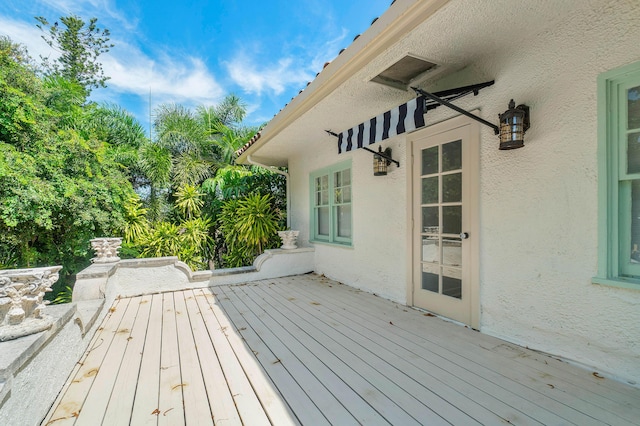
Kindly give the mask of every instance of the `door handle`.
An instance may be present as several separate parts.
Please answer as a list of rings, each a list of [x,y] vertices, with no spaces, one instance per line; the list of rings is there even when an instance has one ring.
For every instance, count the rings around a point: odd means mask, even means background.
[[[463,232],[459,234],[460,238],[464,240],[464,239],[468,239],[469,237],[469,233],[465,232]]]

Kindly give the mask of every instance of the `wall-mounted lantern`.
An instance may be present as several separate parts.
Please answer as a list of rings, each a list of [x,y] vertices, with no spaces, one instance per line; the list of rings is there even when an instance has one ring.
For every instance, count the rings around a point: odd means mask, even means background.
[[[516,107],[513,98],[509,104],[509,109],[502,114],[499,114],[500,126],[500,144],[499,149],[501,150],[516,149],[524,146],[524,135],[530,126],[529,117],[529,107],[525,105],[519,105]]]
[[[388,171],[388,167],[393,161],[399,168],[401,164],[397,161],[392,159],[392,149],[389,147],[383,150],[379,144],[377,152],[365,147],[363,149],[370,152],[374,154],[373,157],[373,168],[374,176],[386,176]]]
[[[530,122],[529,107],[523,104],[516,107],[513,98],[509,104],[509,109],[499,116],[500,125],[497,126],[435,95],[413,86],[412,88],[416,93],[440,104],[448,107],[487,126],[491,127],[496,135],[500,135],[500,142],[499,149],[504,150],[520,148],[524,146],[524,135],[530,126]]]

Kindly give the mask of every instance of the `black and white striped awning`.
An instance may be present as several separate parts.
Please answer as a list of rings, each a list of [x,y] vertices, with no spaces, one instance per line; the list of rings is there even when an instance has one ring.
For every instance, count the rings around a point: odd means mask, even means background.
[[[358,148],[362,148],[403,133],[410,132],[425,126],[425,114],[428,110],[437,108],[440,104],[423,96],[420,96],[368,120],[340,133],[328,132],[338,138],[338,153],[347,152]],[[494,84],[494,80],[489,82],[438,92],[433,94],[447,101],[451,101],[471,93],[477,95],[480,89]]]
[[[343,132],[338,135],[338,149],[339,153],[345,152],[357,148],[373,144],[397,135],[403,133],[412,131],[425,125],[424,115],[425,111],[425,98],[421,96],[410,101],[382,114]]]

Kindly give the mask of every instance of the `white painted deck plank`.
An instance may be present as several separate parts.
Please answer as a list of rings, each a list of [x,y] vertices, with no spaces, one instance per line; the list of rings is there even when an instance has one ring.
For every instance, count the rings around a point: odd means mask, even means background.
[[[284,402],[280,401],[281,395],[287,402],[289,406],[295,407],[303,424],[314,424],[310,422],[315,420],[316,424],[324,424],[318,419],[324,419],[323,415],[295,381],[281,363],[272,363],[277,358],[263,342],[233,305],[227,304],[223,311],[212,295],[203,289],[203,295],[208,301],[210,308],[215,314],[220,324],[228,330],[235,330],[235,333],[227,333],[227,338],[242,365],[248,365],[257,361],[262,364],[263,372],[254,368],[246,369],[245,371],[262,403],[272,423],[276,425],[287,424],[298,424],[297,419]],[[221,288],[216,287],[217,299],[225,297]],[[274,382],[281,383],[287,383],[287,385],[276,389]],[[236,333],[243,333],[241,337]]]
[[[474,387],[445,370],[436,363],[430,363],[390,340],[381,334],[373,333],[348,317],[339,315],[322,305],[312,304],[313,300],[300,293],[284,290],[283,286],[277,285],[269,288],[269,292],[279,296],[280,309],[295,311],[300,318],[314,318],[314,326],[327,335],[336,335],[343,346],[358,345],[378,357],[386,363],[381,366],[389,374],[403,374],[414,379],[420,385],[408,387],[416,398],[423,400],[422,394],[428,394],[432,391],[479,422],[485,424],[491,424],[506,420],[514,424],[529,425],[541,425],[537,422],[491,395],[485,391]],[[436,400],[436,404],[428,403],[427,405],[439,408]],[[454,422],[454,418],[444,417]]]
[[[468,370],[470,374],[476,373],[481,375],[480,382],[469,375],[464,377],[482,387],[492,383],[501,387],[535,405],[524,408],[526,412],[546,424],[561,421],[596,425],[602,423],[587,415],[548,396],[546,387],[539,392],[527,387],[537,379],[532,376],[525,376],[515,369],[505,366],[506,361],[494,353],[471,346],[465,341],[450,342],[453,338],[452,334],[465,329],[435,318],[424,319],[433,323],[431,327],[425,328],[418,334],[407,333],[403,328],[402,310],[390,310],[385,312],[386,318],[382,320],[350,303],[349,296],[342,294],[339,300],[333,300],[338,307],[342,303],[356,316],[354,321],[359,321],[372,328],[374,332],[380,333],[389,328],[388,320],[392,321],[394,333],[406,338],[408,342],[414,341],[417,345],[415,351],[419,353],[421,347],[428,352],[432,352],[444,359],[449,359],[459,366]],[[373,300],[378,299],[367,294],[358,294],[352,301],[369,298]],[[437,339],[433,339],[433,333],[442,333]],[[316,293],[316,296],[325,297],[325,292]],[[475,334],[466,329],[469,337]],[[449,333],[441,328],[452,328]],[[310,291],[319,290],[310,286]],[[592,410],[597,416],[599,410]],[[450,365],[447,370],[453,370]]]
[[[109,424],[114,426],[119,425],[128,425],[131,420],[131,414],[136,390],[136,386],[132,382],[131,378],[139,376],[142,358],[147,331],[149,327],[149,318],[152,296],[143,296],[143,297],[132,299],[129,304],[128,309],[130,311],[134,310],[137,305],[137,313],[123,357],[123,361],[117,374],[111,395],[104,415],[104,419],[108,419]],[[111,349],[108,356],[112,356]]]
[[[274,306],[269,304],[265,297],[269,297],[266,293],[258,294],[252,291],[264,286],[249,285],[236,290],[236,296],[252,304],[255,311],[272,318],[271,323],[264,323],[276,331],[277,336],[281,338],[285,333],[291,335],[286,344],[294,351],[296,356],[300,356],[301,350],[305,350],[312,356],[303,358],[305,365],[312,366],[314,361],[329,370],[329,375],[323,368],[313,372],[328,389],[334,392],[341,386],[347,385],[355,390],[357,395],[345,400],[349,409],[356,403],[365,403],[367,416],[377,416],[377,422],[386,421],[392,424],[411,424],[426,421],[432,424],[446,424],[440,417],[414,398],[401,387],[369,367],[367,361],[340,346],[334,340],[324,338],[315,331],[316,324],[311,324],[293,315],[288,311],[284,315]],[[329,406],[320,408],[324,411],[332,410]],[[251,302],[259,299],[260,304]],[[344,399],[337,393],[338,400]],[[398,396],[395,400],[388,395]],[[269,293],[273,290],[268,288]]]
[[[185,296],[186,309],[191,320],[191,329],[193,333],[195,348],[196,348],[207,397],[215,425],[227,425],[240,426],[242,423],[226,381],[226,380],[204,322],[203,315],[212,315],[208,309],[203,312],[196,301],[196,294],[192,291],[186,291]]]
[[[510,391],[521,395],[542,407],[580,424],[602,424],[602,422],[617,424],[633,424],[638,412],[636,407],[625,404],[617,404],[627,419],[623,419],[613,408],[608,412],[593,404],[593,400],[599,401],[600,396],[589,392],[586,386],[578,388],[549,374],[549,370],[545,371],[534,369],[529,365],[516,362],[491,350],[498,345],[515,346],[491,337],[474,333],[464,328],[447,323],[435,318],[426,318],[430,325],[426,333],[424,319],[412,312],[403,312],[401,305],[395,305],[397,309],[385,310],[383,319],[371,314],[389,302],[344,286],[339,298],[331,298],[323,288],[328,286],[326,280],[316,279],[321,281],[320,285],[300,286],[300,282],[290,284],[290,289],[303,288],[316,297],[327,297],[327,303],[333,303],[336,308],[349,309],[364,325],[377,324],[383,329],[390,319],[395,325],[407,328],[409,331],[399,330],[409,339],[426,348],[434,347],[455,354],[460,365],[471,363],[476,366],[475,370],[486,372],[484,379],[493,379],[501,386],[507,386]],[[570,392],[554,391],[559,388],[573,387]],[[510,378],[511,383],[500,380],[500,376]],[[598,381],[592,378],[589,383],[593,386]],[[627,392],[635,393],[636,389],[628,388]],[[538,368],[543,369],[540,363],[536,362]],[[581,399],[577,394],[582,394],[585,399]],[[581,371],[569,365],[566,370],[572,368]],[[491,342],[483,347],[483,342]],[[631,409],[636,413],[628,413]]]
[[[203,376],[192,329],[192,322],[185,303],[185,292],[174,292],[174,299],[178,341],[180,357],[180,365],[185,417],[185,423],[190,426],[206,426],[214,424]],[[199,321],[199,315],[193,315],[193,322]]]
[[[174,302],[174,293],[163,293],[163,300],[162,331],[162,343],[160,365],[159,409],[158,420],[159,425],[174,426],[185,425],[184,412],[184,405],[182,389],[183,385],[180,368],[180,358],[177,334],[176,317]]]
[[[132,381],[136,379],[135,388],[136,388],[131,415],[131,424],[136,426],[140,425],[149,426],[158,424],[159,402],[160,360],[161,351],[162,333],[163,294],[156,294],[151,297],[148,325],[139,373],[137,377],[129,377],[128,380]]]
[[[55,407],[48,423],[57,425],[71,425],[75,424],[98,373],[126,310],[129,300],[122,299],[114,302],[98,331],[92,346],[87,350],[88,354],[83,363],[72,378],[64,396],[59,405]]]
[[[254,332],[260,337],[273,354],[273,358],[265,361],[275,364],[280,364],[286,369],[308,397],[319,409],[321,417],[309,420],[316,423],[327,421],[333,424],[359,424],[355,417],[341,404],[341,400],[350,406],[354,404],[356,409],[362,405],[359,397],[345,386],[340,378],[336,375],[325,365],[308,349],[294,338],[287,330],[289,323],[286,328],[267,315],[265,311],[249,298],[243,296],[242,290],[246,287],[222,287],[221,289],[238,311],[249,323]],[[336,395],[332,394],[326,387],[327,383],[336,385],[342,385]],[[343,372],[346,376],[354,373],[344,367]],[[374,412],[369,406],[364,415],[369,415]],[[370,421],[376,421],[375,417],[370,417]],[[275,383],[280,387],[287,384]],[[226,300],[222,305],[227,306]],[[342,362],[336,359],[331,361]]]
[[[241,366],[226,336],[227,326],[221,325],[217,320],[216,315],[206,315],[204,318],[206,326],[217,355],[228,385],[233,397],[242,421],[245,425],[267,425],[271,424],[243,369],[250,369],[256,367],[253,365],[243,365]],[[212,305],[215,314],[217,307]]]

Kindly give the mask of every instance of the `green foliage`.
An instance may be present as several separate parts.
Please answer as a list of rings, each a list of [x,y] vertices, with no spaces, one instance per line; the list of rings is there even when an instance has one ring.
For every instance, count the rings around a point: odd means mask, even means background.
[[[229,267],[243,266],[249,264],[254,257],[262,253],[265,248],[272,246],[276,243],[279,218],[279,213],[273,208],[271,195],[252,194],[242,199],[225,201],[219,219],[221,232],[227,245],[228,251],[223,257]]]
[[[56,297],[52,300],[51,304],[59,304],[68,303],[72,302],[73,289],[72,287],[67,285],[62,290],[57,293]]]
[[[38,28],[43,31],[42,37],[46,43],[61,54],[57,59],[50,61],[46,58],[42,58],[44,71],[47,75],[58,76],[80,85],[88,96],[93,88],[106,87],[105,82],[110,78],[105,76],[101,64],[98,60],[100,55],[109,51],[114,45],[109,43],[110,33],[108,29],[99,29],[97,25],[97,18],[91,18],[87,24],[80,17],[73,15],[59,18],[62,26],[57,22],[51,24],[43,17],[36,17]]]
[[[63,268],[60,280],[53,288],[62,291],[71,284],[73,275],[90,264],[89,240],[96,237],[118,235],[118,231],[124,228],[127,211],[124,205],[135,195],[123,165],[117,161],[112,145],[105,140],[112,134],[98,129],[91,120],[96,111],[96,105],[83,105],[83,90],[79,85],[56,74],[39,79],[22,50],[5,38],[0,38],[0,174],[0,262],[3,267],[16,268],[62,264]]]
[[[175,206],[180,212],[184,218],[188,220],[192,219],[200,214],[202,207],[204,203],[203,199],[203,195],[196,186],[185,184],[176,192],[176,197]]]

